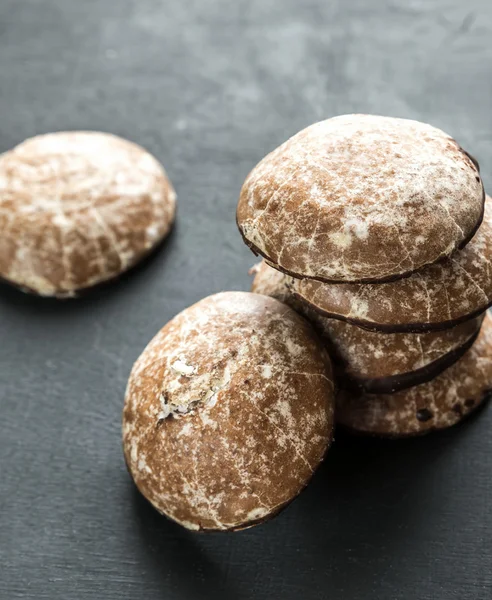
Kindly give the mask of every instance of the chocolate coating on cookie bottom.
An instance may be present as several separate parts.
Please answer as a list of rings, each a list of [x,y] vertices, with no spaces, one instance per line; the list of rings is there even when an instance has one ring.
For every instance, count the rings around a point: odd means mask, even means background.
[[[340,391],[337,397],[337,424],[357,432],[386,437],[403,437],[421,434],[455,425],[490,397],[490,391],[492,387],[492,317],[487,314],[477,340],[468,352],[457,362],[432,381],[392,395],[360,395],[345,391]]]
[[[344,389],[361,392],[369,394],[391,394],[428,382],[432,380],[445,370],[457,362],[471,347],[476,340],[480,331],[479,327],[474,334],[462,345],[454,349],[430,363],[413,371],[400,373],[396,375],[376,378],[362,378],[347,374],[344,370],[343,364],[338,370],[336,362],[334,366],[337,374],[339,386]]]

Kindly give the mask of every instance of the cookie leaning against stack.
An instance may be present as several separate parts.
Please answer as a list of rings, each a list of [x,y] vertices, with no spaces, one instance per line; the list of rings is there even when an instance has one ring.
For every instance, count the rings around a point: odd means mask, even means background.
[[[292,310],[272,298],[243,292],[224,292],[204,299],[176,316],[154,337],[135,364],[128,382],[123,419],[123,441],[126,463],[139,490],[158,510],[191,530],[235,530],[253,526],[274,516],[297,496],[307,484],[331,443],[334,401],[331,366],[327,353],[309,324]]]
[[[347,115],[313,125],[290,139],[260,162],[245,181],[239,202],[236,220],[249,247],[269,260],[258,267],[252,290],[270,295],[291,305],[313,323],[332,354],[341,390],[338,401],[339,421],[355,430],[393,436],[414,434],[455,423],[480,403],[477,398],[466,404],[462,389],[452,384],[456,375],[479,380],[483,393],[488,387],[490,354],[486,349],[491,336],[483,334],[477,339],[485,310],[492,302],[492,267],[487,258],[492,246],[492,199],[486,201],[477,163],[457,143],[439,129],[412,121],[363,115]],[[371,411],[357,411],[357,420],[349,415],[363,402],[374,409],[386,397],[384,424],[377,427],[363,426],[375,418]],[[444,402],[435,402],[433,408],[426,407],[442,385],[450,385]]]

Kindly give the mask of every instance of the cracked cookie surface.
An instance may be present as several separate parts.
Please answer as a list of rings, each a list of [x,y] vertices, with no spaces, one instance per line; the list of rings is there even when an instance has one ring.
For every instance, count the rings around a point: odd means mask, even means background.
[[[198,530],[241,529],[265,520],[278,512],[304,488],[322,459],[331,441],[334,403],[333,383],[329,358],[309,324],[290,308],[271,298],[243,292],[227,292],[208,297],[177,315],[152,340],[135,364],[128,382],[123,419],[123,437],[126,462],[137,487],[158,510],[188,528]]]

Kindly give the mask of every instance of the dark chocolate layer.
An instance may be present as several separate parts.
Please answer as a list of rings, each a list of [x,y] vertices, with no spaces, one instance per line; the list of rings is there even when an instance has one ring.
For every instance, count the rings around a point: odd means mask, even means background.
[[[391,394],[418,385],[429,382],[460,359],[473,344],[478,336],[480,329],[478,329],[476,333],[460,347],[455,349],[434,361],[414,371],[400,374],[389,377],[385,377],[370,379],[357,378],[346,374],[342,372],[337,374],[339,385],[344,389],[374,394]],[[337,373],[337,366],[335,362],[335,370]]]

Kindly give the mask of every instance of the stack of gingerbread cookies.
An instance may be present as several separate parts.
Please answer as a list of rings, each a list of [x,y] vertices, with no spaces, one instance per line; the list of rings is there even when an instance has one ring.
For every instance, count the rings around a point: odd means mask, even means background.
[[[237,221],[246,244],[265,260],[255,267],[253,291],[278,298],[308,318],[325,342],[336,369],[338,389],[336,418],[338,423],[355,431],[393,437],[411,435],[454,425],[486,400],[492,385],[492,320],[485,312],[492,301],[492,202],[486,199],[477,162],[444,132],[429,125],[410,120],[364,115],[346,115],[318,123],[300,132],[263,159],[245,180],[238,206]]]

